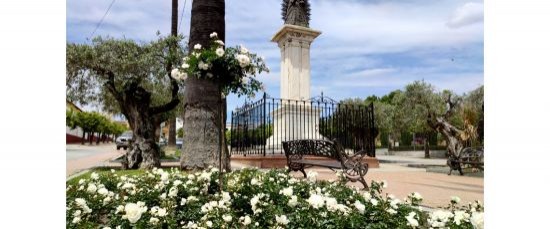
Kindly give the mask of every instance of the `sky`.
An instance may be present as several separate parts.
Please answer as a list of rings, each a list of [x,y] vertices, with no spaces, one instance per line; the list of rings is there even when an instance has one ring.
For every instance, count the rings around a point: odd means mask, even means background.
[[[310,0],[311,8],[310,28],[321,31],[321,35],[315,39],[311,46],[311,96],[323,94],[337,100],[348,98],[365,98],[370,95],[382,96],[396,89],[403,89],[405,85],[416,80],[424,80],[433,85],[439,90],[448,89],[461,94],[483,85],[484,59],[484,22],[483,1],[469,0]],[[155,40],[157,31],[163,34],[170,34],[171,0],[116,0],[100,26],[93,32],[113,0],[67,0],[67,42],[86,43],[91,34],[119,38],[124,37],[141,41]],[[282,0],[226,0],[226,46],[244,45],[252,52],[265,57],[271,72],[257,77],[265,84],[267,94],[278,99],[280,88],[280,51],[276,44],[269,41],[283,24],[280,6]],[[185,6],[178,33],[189,36],[191,0],[179,0],[179,14]],[[246,98],[229,95],[228,100],[228,112],[241,105]],[[259,94],[254,100],[261,98]]]

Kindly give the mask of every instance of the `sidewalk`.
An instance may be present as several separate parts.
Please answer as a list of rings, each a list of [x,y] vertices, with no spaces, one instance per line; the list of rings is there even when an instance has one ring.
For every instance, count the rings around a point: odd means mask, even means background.
[[[108,160],[112,159],[121,155],[126,151],[123,150],[117,151],[114,143],[104,144],[101,143],[100,145],[91,145],[70,144],[66,145],[66,151],[67,156],[66,167],[66,177],[86,169],[97,166],[104,166],[109,164]]]
[[[414,165],[445,165],[446,159],[429,159],[409,157],[381,155],[376,157],[381,160],[380,168],[370,169],[366,176],[367,182],[384,180],[388,182],[388,187],[384,191],[389,194],[392,194],[398,198],[402,199],[412,192],[419,192],[424,198],[422,205],[430,207],[443,207],[448,205],[451,196],[457,196],[461,198],[461,204],[465,204],[479,200],[484,203],[484,178],[453,175],[449,176],[445,174],[426,172],[426,169]],[[315,171],[319,174],[318,179],[327,180],[335,180],[336,176],[334,172],[329,169],[314,167],[305,170],[307,171]],[[239,169],[251,166],[248,165],[232,162],[232,169]],[[163,162],[162,166],[179,166],[179,162]],[[303,175],[299,172],[290,173],[297,178],[303,179]],[[348,185],[353,185],[362,189],[362,185],[358,182],[354,183],[349,182]],[[120,163],[108,163],[112,166],[120,166]],[[408,166],[413,165],[413,167]]]

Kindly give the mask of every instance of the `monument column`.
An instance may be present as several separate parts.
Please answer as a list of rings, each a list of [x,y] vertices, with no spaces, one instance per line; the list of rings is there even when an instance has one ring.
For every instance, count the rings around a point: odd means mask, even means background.
[[[277,43],[281,51],[281,83],[280,94],[282,99],[307,100],[310,98],[310,46],[314,39],[321,34],[321,32],[306,27],[288,24],[286,24],[273,36],[272,41]]]

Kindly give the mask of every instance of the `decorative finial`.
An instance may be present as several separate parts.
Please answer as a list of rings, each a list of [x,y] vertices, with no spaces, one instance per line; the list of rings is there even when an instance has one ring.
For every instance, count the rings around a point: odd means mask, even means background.
[[[301,26],[305,27],[309,27],[310,13],[310,3],[306,0],[283,0],[282,7],[282,18],[285,24],[289,24]]]

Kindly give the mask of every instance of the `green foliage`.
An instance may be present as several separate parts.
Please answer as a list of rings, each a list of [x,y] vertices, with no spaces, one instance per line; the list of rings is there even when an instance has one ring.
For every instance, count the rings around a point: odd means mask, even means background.
[[[477,143],[483,136],[483,86],[482,86],[462,96],[457,95],[447,89],[439,92],[435,90],[434,86],[423,81],[416,81],[407,85],[404,90],[395,90],[381,97],[373,95],[367,97],[363,102],[364,104],[374,103],[375,123],[380,132],[379,136],[383,146],[389,145],[388,136],[392,139],[400,142],[401,145],[409,145],[412,140],[411,133],[430,133],[429,138],[430,145],[437,145],[437,136],[434,131],[428,124],[428,119],[430,113],[433,117],[442,117],[447,110],[445,99],[450,96],[451,100],[458,103],[456,112],[452,112],[448,120],[451,124],[460,128],[464,129],[468,128],[467,124],[473,125],[473,128],[477,130]],[[347,99],[343,102],[350,104],[359,104],[359,99]]]
[[[402,132],[400,136],[400,147],[401,145],[406,146],[410,146],[413,140],[413,136],[412,133],[405,131],[406,132]]]
[[[142,87],[151,93],[152,106],[156,106],[167,103],[170,99],[171,80],[166,68],[168,64],[178,64],[183,56],[184,51],[181,37],[159,37],[156,41],[145,43],[138,43],[132,40],[97,37],[93,39],[91,44],[80,44],[68,43],[66,50],[66,66],[67,70],[66,83],[66,93],[69,100],[85,105],[91,103],[100,105],[106,111],[113,113],[121,113],[120,104],[107,86],[111,78],[117,91],[122,92],[126,86],[134,84]],[[177,49],[171,50],[174,45]]]
[[[226,131],[226,139],[228,139],[228,143],[230,143],[230,140],[233,136],[235,139],[239,139],[240,145],[245,147],[255,145],[265,144],[267,139],[273,134],[273,128],[271,123],[267,125],[260,125],[256,127],[245,129],[238,129],[230,131]]]
[[[231,93],[235,93],[239,96],[244,95],[253,96],[255,92],[263,88],[262,83],[254,78],[263,72],[269,72],[264,60],[257,55],[249,52],[246,48],[241,45],[240,47],[229,47],[224,49],[224,45],[222,41],[217,39],[217,34],[213,33],[211,36],[211,42],[206,49],[199,44],[197,44],[192,53],[183,59],[184,64],[177,71],[173,71],[172,77],[185,80],[188,77],[204,78],[213,80],[219,84],[224,95]]]
[[[183,138],[184,132],[182,127],[178,128],[180,129],[177,129],[176,137],[179,138]]]
[[[83,131],[88,132],[96,132],[108,134],[114,134],[117,136],[123,133],[127,128],[123,125],[112,121],[107,118],[99,113],[95,112],[72,112],[67,111],[67,126],[73,128],[80,127]]]

